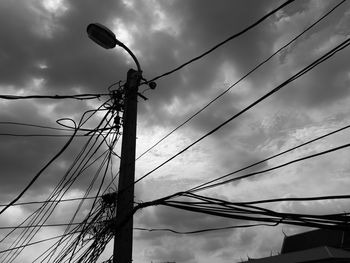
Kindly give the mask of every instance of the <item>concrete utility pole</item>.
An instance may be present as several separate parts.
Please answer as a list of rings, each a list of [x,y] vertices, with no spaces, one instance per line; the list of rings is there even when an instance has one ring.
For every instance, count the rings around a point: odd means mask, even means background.
[[[122,148],[121,155],[119,179],[118,194],[116,202],[117,206],[115,218],[115,227],[114,231],[115,237],[113,256],[113,263],[132,263],[133,222],[134,194],[135,152],[136,142],[137,106],[137,95],[146,100],[148,99],[138,92],[141,79],[145,80],[142,76],[142,71],[139,63],[136,57],[130,49],[117,39],[112,31],[103,25],[96,23],[88,24],[87,31],[89,38],[99,45],[106,49],[111,49],[117,46],[122,47],[133,59],[137,67],[137,70],[130,69],[127,74],[127,80],[124,89],[124,102],[123,129]],[[156,85],[155,82],[148,82],[150,89],[155,89]]]
[[[124,88],[125,90],[125,101],[123,119],[123,133],[121,155],[119,179],[117,202],[116,224],[119,228],[115,230],[115,236],[113,256],[113,263],[131,263],[132,261],[133,224],[133,218],[132,213],[134,206],[134,190],[135,158],[136,136],[137,110],[137,102],[138,88],[141,78],[141,72],[130,69],[127,74],[127,81]]]

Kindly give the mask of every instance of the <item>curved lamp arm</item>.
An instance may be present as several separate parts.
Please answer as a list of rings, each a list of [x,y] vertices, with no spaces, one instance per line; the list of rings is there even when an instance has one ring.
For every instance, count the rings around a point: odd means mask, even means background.
[[[125,45],[121,42],[120,42],[121,44],[119,45],[123,48],[130,54],[134,61],[137,67],[137,71],[140,73],[142,73],[142,71],[138,60],[132,51]]]

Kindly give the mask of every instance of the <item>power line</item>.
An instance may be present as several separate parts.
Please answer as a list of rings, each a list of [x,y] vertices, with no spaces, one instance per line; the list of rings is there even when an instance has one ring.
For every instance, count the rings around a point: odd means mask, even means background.
[[[350,199],[350,195],[330,195],[332,196],[328,196],[308,197],[299,197],[279,198],[269,199],[252,201],[240,202],[237,203],[241,204],[247,204],[245,205],[256,204],[270,203],[279,202],[292,202],[290,201],[296,202],[315,201],[327,200],[346,199]]]
[[[54,227],[76,225],[80,225],[84,222],[79,222],[81,223],[66,223],[48,224],[38,224],[34,225],[16,226],[0,226],[0,228],[1,230],[6,229],[17,229],[26,228],[47,227]]]
[[[313,227],[329,229],[337,229],[348,230],[350,226],[348,225],[349,217],[348,213],[342,213],[318,215],[312,214],[288,213],[279,212],[258,206],[253,205],[258,204],[285,201],[314,201],[323,200],[350,199],[350,195],[336,196],[307,197],[297,198],[285,198],[273,199],[245,202],[232,202],[220,199],[183,192],[177,196],[161,198],[153,201],[140,204],[136,206],[136,210],[151,206],[162,205],[189,211],[240,220],[245,220],[272,223],[270,226],[276,226],[282,223],[292,225]],[[184,232],[167,229],[151,229],[139,228],[139,230],[150,231],[169,231],[178,234],[191,234],[233,228],[238,228],[242,226],[237,225],[220,228],[212,228],[200,230]],[[174,197],[182,197],[181,201],[170,200]],[[196,200],[194,201],[184,201],[184,197]],[[246,227],[252,227],[257,225],[242,225]]]
[[[25,126],[38,128],[54,130],[63,131],[72,131],[72,129],[68,129],[55,127],[50,126],[42,125],[33,124],[23,123],[8,121],[2,121],[1,120],[0,125],[10,125]]]
[[[332,135],[347,129],[350,128],[350,124],[340,128],[313,139],[300,144],[294,147],[292,147],[286,150],[257,162],[236,170],[236,171],[230,173],[230,174],[218,177],[207,182],[201,184],[186,191],[190,192],[194,191],[198,190],[197,189],[205,187],[205,186],[218,181],[225,178],[229,176],[243,171],[263,163],[273,159],[280,156],[297,149],[305,146],[312,143],[325,138]]]
[[[143,179],[180,155],[201,141],[205,138],[211,135],[244,113],[266,99],[284,87],[288,84],[294,81],[308,72],[321,63],[325,61],[334,55],[338,52],[346,48],[350,44],[350,40],[349,38],[344,41],[331,50],[326,53],[322,56],[313,62],[285,81],[264,95],[252,103],[248,106],[237,113],[222,123],[193,142],[182,150],[165,161],[141,177],[135,181],[135,184]]]
[[[53,200],[37,201],[21,202],[13,204],[12,206],[30,205],[35,204],[39,204],[64,202],[76,201],[85,200],[95,199],[96,197],[96,196],[92,197],[87,197],[73,198],[57,200]],[[10,204],[0,204],[0,207],[8,206]],[[103,196],[99,196],[97,197],[102,197]]]
[[[23,195],[34,183],[47,168],[48,167],[66,150],[74,138],[76,134],[76,132],[75,130],[73,134],[70,138],[66,143],[53,158],[51,158],[47,164],[36,174],[25,188],[18,194],[16,198],[15,198],[6,206],[0,211],[0,215],[1,214],[5,211],[23,196]]]
[[[56,236],[49,238],[44,239],[23,245],[16,247],[0,251],[0,254],[15,250],[22,248],[23,248],[37,244],[45,242],[59,238],[66,236],[72,235],[75,234],[80,233],[80,231],[76,231],[74,232],[62,235]]]
[[[248,174],[237,177],[213,184],[209,185],[206,185],[202,187],[197,187],[193,190],[187,191],[192,193],[193,192],[202,191],[202,190],[211,188],[231,182],[243,179],[257,175],[265,173],[282,168],[283,167],[302,161],[313,158],[330,153],[343,149],[350,147],[350,143],[348,143],[337,147],[331,148],[327,150],[323,151],[313,154],[299,158],[293,160],[273,167],[255,172],[249,173]],[[235,173],[237,172],[233,172],[228,174],[222,177],[226,177]]]
[[[0,133],[0,136],[18,137],[49,137],[60,138],[64,138],[71,137],[71,135],[59,134],[20,134],[4,133]],[[81,137],[94,136],[98,136],[98,134],[93,135],[81,134],[76,134],[75,137]]]
[[[147,82],[151,82],[159,79],[163,77],[171,74],[200,59],[212,52],[221,46],[234,39],[242,35],[247,32],[261,23],[269,17],[288,5],[295,1],[296,0],[289,0],[284,3],[278,7],[266,14],[255,22],[249,26],[237,33],[231,36],[225,40],[219,43],[205,52],[198,56],[189,60],[181,65],[170,71],[158,76]]]
[[[86,129],[90,134],[88,143],[84,147],[67,172],[61,180],[59,184],[52,193],[49,199],[59,196],[64,189],[64,192],[60,198],[60,200],[80,174],[94,163],[97,159],[90,163],[91,158],[95,155],[97,151],[103,143],[107,143],[107,137],[103,136],[104,132],[108,130],[106,136],[111,132],[113,128],[109,123],[113,118],[114,113],[112,109],[110,109],[100,123],[95,129]],[[24,244],[26,241],[27,245],[34,237],[38,231],[45,223],[56,207],[59,202],[59,199],[58,202],[45,202],[42,207],[32,215],[35,215],[29,224],[34,225],[38,218],[41,223],[35,228],[24,228],[25,232],[15,242]],[[97,110],[89,110],[84,113],[81,118],[78,125],[74,125],[74,127],[70,127],[62,123],[62,120],[66,120],[73,121],[68,118],[56,121],[61,125],[66,127],[76,133],[79,130],[83,130],[80,128],[85,123],[107,103],[103,103]],[[22,251],[18,251],[11,255],[8,254],[4,259],[8,258],[7,262],[12,262]],[[97,134],[99,135],[94,138],[94,142],[86,154],[86,150],[92,139]],[[111,126],[108,129],[100,128],[104,121],[108,121],[105,127]],[[96,148],[94,145],[98,142],[99,136],[104,137]],[[25,246],[14,245],[19,249],[16,250],[23,250]],[[79,159],[80,162],[74,171],[73,170]],[[50,204],[55,204],[55,206],[51,209]],[[73,172],[69,178],[68,177],[72,170]],[[106,117],[112,112],[112,116]],[[21,226],[19,226],[14,229],[21,228]],[[28,229],[30,233],[27,235]],[[48,209],[45,208],[50,205]],[[112,147],[110,144],[108,147]],[[95,148],[93,152],[91,151]],[[68,225],[68,227],[72,225]]]
[[[198,115],[216,101],[229,91],[238,84],[254,72],[269,61],[284,49],[303,35],[328,16],[347,0],[343,0],[340,2],[309,26],[306,28],[287,43],[281,47],[268,57],[262,61],[230,86],[224,91],[218,95],[210,101],[204,106],[192,115],[179,125],[164,136],[154,144],[141,154],[138,156],[136,160],[140,159],[140,158],[146,154],[158,145],[176,131],[192,120],[192,119]]]
[[[172,229],[166,228],[154,228],[148,229],[150,228],[145,228],[137,227],[133,229],[135,230],[152,232],[171,232],[171,233],[184,235],[189,234],[196,234],[208,232],[217,231],[227,230],[232,229],[247,228],[261,226],[276,226],[279,224],[267,224],[261,223],[259,224],[252,224],[238,225],[222,227],[213,228],[209,228],[191,231],[180,231]]]
[[[71,135],[57,134],[20,134],[4,133],[0,133],[0,136],[18,137],[51,137],[62,138],[71,137]],[[77,137],[85,137],[89,135],[86,135],[78,134],[74,136]]]
[[[12,100],[29,99],[68,99],[85,100],[98,99],[102,97],[103,96],[110,96],[110,94],[77,94],[75,95],[30,95],[26,96],[8,95],[0,95],[0,99]]]
[[[33,124],[14,122],[6,121],[2,121],[1,120],[0,125],[10,125],[21,126],[37,128],[44,129],[54,130],[58,131],[71,132],[75,130],[76,128],[65,125],[60,124],[60,125],[68,128],[61,128],[43,125]],[[0,136],[4,136],[25,137],[69,137],[72,135],[68,134],[26,134],[6,133],[0,133]],[[79,128],[78,127],[78,132],[89,132],[93,131],[93,129]],[[76,134],[77,137],[84,137],[89,136],[86,134]]]
[[[64,188],[66,188],[62,196],[67,192],[69,188],[79,175],[86,169],[96,161],[94,161],[88,165],[89,160],[94,156],[92,154],[83,166],[80,165],[76,168],[82,167],[77,176],[76,173],[79,170],[75,170],[68,180],[66,181],[68,174],[72,171],[73,167],[79,160],[84,153],[90,143],[93,137],[91,136],[76,159],[74,161],[72,165],[62,179],[51,195],[49,199],[53,198],[61,193]],[[47,220],[54,210],[58,202],[47,202],[38,210],[34,213],[35,217],[33,219],[31,223],[33,224],[37,218],[39,218],[40,214],[45,213],[39,220],[44,222],[40,223],[43,225]],[[89,111],[85,112],[82,117],[79,123],[78,127],[81,127],[91,116],[95,114],[98,110]],[[35,234],[29,233],[23,242],[24,243],[27,239],[31,240]],[[87,154],[88,155],[96,143],[98,138],[94,137],[94,142]],[[21,241],[25,235],[28,229],[26,229],[21,238],[16,241],[17,243]],[[84,122],[84,118],[87,112],[91,112],[91,114]],[[49,203],[56,204],[52,209],[51,205],[47,210],[46,207]],[[93,154],[95,154],[97,150],[102,144],[105,141],[103,140],[97,148]],[[19,253],[17,253],[12,256],[12,262]],[[100,108],[106,103],[104,103],[98,108]],[[34,232],[32,228],[30,232]],[[82,162],[84,162],[85,156]],[[43,219],[44,216],[47,219]],[[103,118],[102,123],[105,118]],[[39,227],[35,229],[40,229]],[[75,127],[75,131],[77,130]],[[32,237],[29,236],[32,235]],[[66,119],[69,120],[71,119]],[[75,174],[75,178],[74,177]]]
[[[349,218],[348,214],[344,213],[320,215],[310,214],[287,213],[279,212],[257,206],[249,205],[242,203],[229,202],[225,200],[192,194],[184,192],[183,197],[191,198],[197,200],[194,202],[162,200],[158,203],[159,204],[184,210],[212,215],[234,219],[265,222],[280,224],[280,223],[293,225],[315,227],[329,229],[335,229],[348,230],[350,226],[348,225]]]

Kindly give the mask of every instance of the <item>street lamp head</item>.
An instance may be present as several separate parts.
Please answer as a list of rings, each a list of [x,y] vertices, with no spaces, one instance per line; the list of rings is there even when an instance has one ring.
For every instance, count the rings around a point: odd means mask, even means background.
[[[116,45],[120,46],[128,52],[132,57],[135,62],[138,72],[142,72],[140,65],[136,57],[130,49],[120,41],[116,39],[115,34],[109,29],[103,25],[98,23],[92,23],[87,26],[87,31],[88,37],[94,41],[96,43],[106,49],[111,49],[115,47]]]
[[[88,37],[94,41],[96,43],[106,49],[110,49],[115,47],[116,45],[123,46],[123,43],[116,39],[115,34],[109,29],[103,25],[98,23],[92,23],[87,26],[87,31]]]

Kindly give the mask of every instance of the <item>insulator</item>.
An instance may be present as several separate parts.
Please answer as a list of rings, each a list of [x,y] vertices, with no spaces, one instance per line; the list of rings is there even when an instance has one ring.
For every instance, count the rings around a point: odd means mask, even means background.
[[[154,82],[152,81],[148,83],[149,87],[150,87],[150,89],[154,90],[156,88],[157,84]]]

